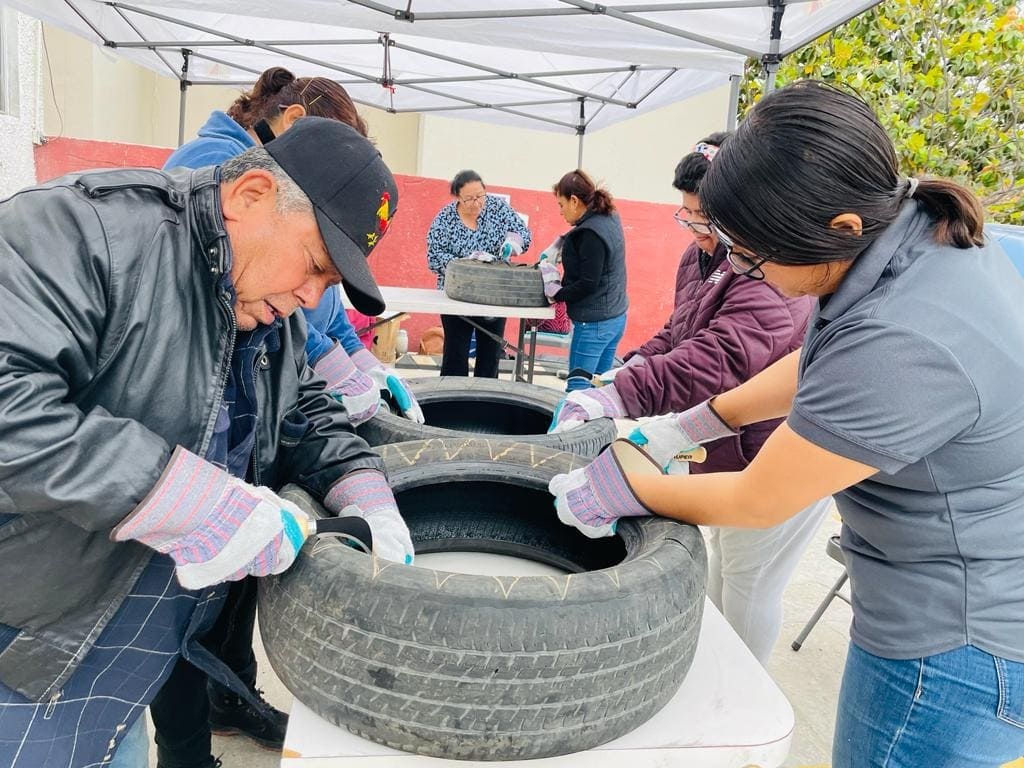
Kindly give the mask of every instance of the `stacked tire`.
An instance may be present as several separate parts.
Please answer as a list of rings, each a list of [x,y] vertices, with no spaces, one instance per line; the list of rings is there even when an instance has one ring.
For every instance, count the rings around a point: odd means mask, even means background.
[[[696,648],[705,594],[706,552],[697,528],[657,517],[623,519],[614,537],[592,541],[556,520],[546,485],[554,475],[583,467],[587,458],[539,445],[475,437],[429,439],[381,446],[390,481],[418,552],[480,551],[526,558],[557,567],[565,574],[548,576],[480,576],[391,564],[331,540],[308,542],[288,573],[261,580],[259,611],[264,646],[276,672],[295,697],[325,719],[373,741],[423,755],[472,760],[517,760],[559,755],[589,749],[631,731],[665,705],[685,678]],[[292,487],[283,494],[316,515],[324,513],[306,493]]]
[[[499,438],[565,451],[593,458],[617,436],[616,428],[611,418],[596,419],[568,432],[557,434],[547,434],[556,407],[565,394],[552,389],[525,383],[472,377],[433,377],[407,380],[407,384],[417,399],[426,417],[426,424],[418,424],[396,414],[382,410],[373,418],[358,427],[357,431],[372,447],[412,440],[482,437]]]

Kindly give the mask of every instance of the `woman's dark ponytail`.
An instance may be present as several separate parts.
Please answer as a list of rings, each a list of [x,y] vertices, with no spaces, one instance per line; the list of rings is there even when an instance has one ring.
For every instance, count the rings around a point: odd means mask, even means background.
[[[553,192],[557,195],[566,199],[575,196],[589,209],[599,214],[608,214],[615,210],[614,201],[609,191],[603,187],[598,187],[590,177],[581,168],[564,175],[553,187]]]
[[[962,248],[984,245],[983,233],[984,210],[979,200],[971,191],[960,185],[944,179],[920,179],[913,195],[936,219],[935,239],[940,243]]]

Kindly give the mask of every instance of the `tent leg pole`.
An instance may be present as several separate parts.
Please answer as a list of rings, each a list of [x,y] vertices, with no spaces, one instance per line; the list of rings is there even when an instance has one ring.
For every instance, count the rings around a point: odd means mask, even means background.
[[[782,34],[781,25],[786,6],[782,0],[771,0],[773,10],[769,42],[769,53],[762,59],[765,76],[763,94],[766,95],[775,90],[778,69],[782,58],[779,52]]]
[[[776,88],[777,73],[779,68],[779,61],[770,62],[765,65],[765,76],[763,93],[766,95],[774,91]]]
[[[188,82],[187,78],[189,63],[189,57],[192,52],[184,48],[181,52],[183,57],[183,61],[179,86],[180,93],[179,104],[178,139],[179,148],[184,142],[184,137],[187,95]]]
[[[583,147],[586,128],[585,109],[585,97],[579,97],[579,122],[576,130],[578,137],[577,169],[582,169],[583,165]]]
[[[735,74],[730,76],[730,91],[728,111],[726,124],[727,130],[732,131],[737,127],[738,119],[738,109],[741,79],[742,80],[741,76]]]

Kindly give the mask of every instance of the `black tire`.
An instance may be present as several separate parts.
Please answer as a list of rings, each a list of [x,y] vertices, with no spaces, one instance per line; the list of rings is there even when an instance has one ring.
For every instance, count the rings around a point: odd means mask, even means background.
[[[463,259],[450,261],[445,272],[445,294],[456,300],[476,303],[515,307],[545,307],[550,304],[544,294],[542,278],[538,270],[523,264],[515,265],[504,262],[488,263]]]
[[[489,551],[542,561],[571,571],[565,576],[498,577],[447,573],[422,567],[388,564],[333,541],[306,545],[287,574],[261,579],[259,613],[264,646],[276,673],[295,697],[322,717],[358,735],[412,753],[468,760],[510,760],[538,758],[586,750],[629,732],[662,708],[677,690],[692,663],[700,627],[706,584],[706,550],[697,528],[657,517],[624,519],[615,537],[593,541],[557,521],[546,486],[553,475],[580,467],[585,459],[535,446],[470,438],[387,445],[382,450],[398,502],[420,554],[435,551]],[[288,489],[284,495],[310,508],[309,496]]]
[[[357,428],[357,433],[373,446],[407,441],[440,438],[494,437],[501,436],[517,441],[575,453],[587,457],[594,457],[618,435],[612,419],[600,418],[561,434],[547,434],[555,408],[566,394],[549,388],[518,382],[470,377],[434,377],[406,380],[422,408],[427,423],[421,425],[384,410]]]

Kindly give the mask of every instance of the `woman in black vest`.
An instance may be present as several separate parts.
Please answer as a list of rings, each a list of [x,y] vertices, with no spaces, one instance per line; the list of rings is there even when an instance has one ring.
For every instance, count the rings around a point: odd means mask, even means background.
[[[591,378],[612,367],[617,345],[624,332],[627,306],[624,233],[610,193],[605,188],[598,188],[585,172],[577,170],[563,176],[553,188],[562,217],[574,227],[563,237],[561,254],[565,274],[560,278],[550,262],[541,262],[546,293],[551,301],[564,301],[573,324],[573,333],[569,356],[569,376],[566,389],[572,391],[592,387]]]

